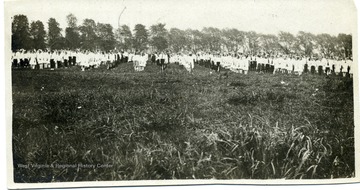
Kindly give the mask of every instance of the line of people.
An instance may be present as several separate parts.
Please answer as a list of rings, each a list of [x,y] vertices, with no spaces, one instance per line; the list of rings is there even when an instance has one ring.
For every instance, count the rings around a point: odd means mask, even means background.
[[[251,71],[262,73],[273,73],[271,74],[282,73],[295,74],[300,75],[304,73],[323,74],[329,75],[329,74],[333,73],[337,75],[341,74],[344,76],[348,75],[352,78],[354,69],[352,58],[343,59],[337,58],[328,59],[324,57],[308,58],[297,56],[281,56],[283,55],[273,56],[260,55],[256,56],[237,54],[207,54],[197,54],[192,56],[194,63],[210,68],[216,71],[219,71],[225,69],[238,73],[246,74]]]
[[[20,50],[12,53],[11,60],[12,64],[12,68],[19,68],[42,69],[52,69],[65,68],[73,66],[80,66],[82,71],[92,68],[96,68],[102,65],[106,65],[109,70],[114,67],[119,63],[124,62],[128,62],[129,56],[128,52],[104,52],[98,51],[94,52],[90,51],[81,51],[59,50],[52,51],[42,50],[34,50],[28,51],[24,50]]]
[[[74,65],[78,62],[77,57],[78,57],[77,52],[61,51],[53,51],[33,50],[29,51],[22,50],[14,52],[13,52],[11,57],[12,63],[12,68],[25,68],[38,69],[55,68],[66,67]]]
[[[323,57],[311,58],[306,58],[299,56],[287,56],[279,55],[275,56],[263,55],[247,55],[239,53],[229,53],[225,54],[215,53],[181,53],[157,52],[150,54],[143,52],[135,52],[117,51],[104,52],[98,51],[94,52],[90,51],[75,51],[63,50],[49,51],[45,50],[29,51],[21,50],[12,53],[12,68],[53,69],[78,65],[83,71],[90,68],[96,68],[102,65],[106,65],[109,70],[120,63],[133,63],[134,71],[143,71],[148,62],[159,65],[161,70],[164,71],[169,63],[176,63],[183,66],[187,71],[193,73],[195,63],[211,69],[218,72],[225,69],[233,72],[246,74],[250,71],[262,73],[292,73],[300,75],[303,73],[308,73],[329,74],[334,73],[337,75],[341,74],[344,76],[349,75],[351,78],[354,70],[352,58],[345,59],[337,58],[328,59]]]

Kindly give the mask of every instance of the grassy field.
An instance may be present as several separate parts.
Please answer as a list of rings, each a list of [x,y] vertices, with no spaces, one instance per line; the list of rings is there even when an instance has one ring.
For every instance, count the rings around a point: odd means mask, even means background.
[[[83,72],[78,68],[61,69],[56,71],[44,70],[12,70],[13,117],[13,142],[14,182],[87,181],[104,180],[209,179],[313,179],[354,177],[354,139],[353,84],[352,79],[333,76],[303,75],[304,76],[262,74],[252,73],[245,75],[224,72],[211,74],[207,68],[195,65],[194,75],[190,74],[180,66],[172,65],[162,74],[155,65],[147,66],[144,72],[134,72],[131,64],[123,64],[112,70],[100,68]],[[92,169],[79,164],[98,165]],[[106,168],[96,164],[109,164]],[[62,166],[65,164],[73,164],[78,166]]]

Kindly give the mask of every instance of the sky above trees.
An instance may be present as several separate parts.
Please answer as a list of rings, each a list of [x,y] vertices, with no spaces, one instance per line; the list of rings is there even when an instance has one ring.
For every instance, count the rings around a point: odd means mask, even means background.
[[[114,28],[118,28],[119,24],[119,16],[123,9],[126,8],[120,18],[120,25],[125,24],[133,28],[140,23],[146,26],[162,23],[166,24],[167,28],[175,27],[184,30],[189,28],[201,30],[203,27],[230,28],[235,28],[244,31],[254,31],[258,33],[269,34],[277,34],[281,31],[286,31],[295,34],[301,31],[309,32],[314,34],[327,33],[332,35],[336,35],[340,33],[353,34],[356,27],[356,10],[352,0],[239,0],[184,0],[180,1],[176,0],[108,0],[104,1],[96,0],[82,0],[78,1],[62,0],[64,1],[54,0],[51,1],[41,0],[34,1],[26,0],[6,3],[6,11],[10,17],[19,14],[24,14],[31,20],[39,20],[45,23],[52,17],[56,19],[62,28],[67,27],[66,16],[70,13],[75,14],[80,24],[85,19],[92,19],[98,22],[111,24]]]

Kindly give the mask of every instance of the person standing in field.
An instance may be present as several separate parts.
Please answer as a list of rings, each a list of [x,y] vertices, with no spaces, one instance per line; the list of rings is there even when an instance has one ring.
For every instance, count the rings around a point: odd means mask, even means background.
[[[339,75],[341,72],[342,69],[341,66],[342,68],[341,61],[340,59],[335,59],[334,61],[334,65],[335,69],[334,70],[336,75]]]
[[[32,69],[36,69],[38,66],[38,64],[35,50],[32,50],[29,55],[29,60],[30,68]]]
[[[193,61],[193,63],[192,61],[193,67],[191,68],[194,68],[195,63],[199,62],[197,60],[197,55],[194,53],[192,53],[192,57],[191,55]]]
[[[144,71],[144,69],[146,66],[146,64],[148,60],[148,54],[147,54],[143,52],[140,58],[139,67],[139,71]]]
[[[291,64],[292,60],[291,57],[289,57],[285,56],[283,61],[284,65],[284,69],[283,67],[284,72],[283,73],[291,74],[292,72],[292,62]]]
[[[78,57],[79,53],[77,49],[76,51],[73,52],[73,64],[74,66],[78,65],[79,61],[78,62]]]
[[[41,49],[40,49],[36,51],[37,62],[39,66],[39,69],[44,69],[44,62],[43,64]]]
[[[56,69],[57,67],[55,61],[56,63],[55,59],[55,55],[54,51],[49,51],[49,65],[50,69]],[[41,55],[43,54],[39,53],[38,59],[40,64],[40,69],[43,65],[43,69],[45,67],[43,62],[42,59]]]
[[[88,57],[88,53],[90,52],[86,51],[86,52],[84,51],[80,53],[79,58],[79,62],[81,63],[79,63],[81,67],[81,71],[85,71],[87,69],[88,65],[88,60],[89,62]]]
[[[55,51],[51,51],[50,56],[50,68],[55,68],[55,69],[59,68],[59,65],[57,61],[57,52]],[[51,67],[51,63],[53,62],[53,67]]]
[[[268,73],[273,73],[274,68],[274,64],[273,59],[274,59],[273,55],[269,55],[268,62],[269,66]]]
[[[47,66],[43,66],[46,68],[50,68],[50,64],[51,54],[50,50],[46,50],[45,55],[45,65]]]
[[[334,74],[335,72],[335,68],[336,64],[335,63],[335,58],[333,57],[331,57],[329,61],[331,69],[331,74]]]
[[[29,60],[30,56],[30,53],[27,49],[24,54],[24,62],[25,68],[30,68]]]
[[[349,68],[348,70],[349,65],[348,67],[348,63],[345,57],[344,61],[343,59],[341,63],[342,63],[342,73],[343,77],[347,76]]]
[[[304,66],[304,70],[303,68],[304,73],[308,73],[309,72],[309,68],[308,59],[306,57],[302,57],[302,59],[301,59]]]
[[[170,63],[180,64],[179,63],[179,58],[178,54],[173,53],[172,55],[171,53],[170,59]]]
[[[213,53],[212,55],[209,51],[208,54],[206,56],[206,68],[207,66],[210,70],[211,72],[213,64],[213,58],[214,60]]]
[[[186,63],[185,56],[183,53],[178,53],[178,61],[180,66],[184,66],[185,68],[185,61]]]
[[[190,68],[189,72],[192,73],[193,73],[194,68],[194,64],[195,60],[194,61],[195,56],[194,55],[190,53],[188,58],[189,70]]]
[[[25,67],[24,66],[24,50],[22,49],[20,51],[19,49],[18,57],[20,69],[21,68]]]
[[[129,61],[129,53],[126,51],[125,50],[123,54],[124,58],[124,63],[128,63]]]
[[[315,74],[316,72],[316,64],[314,59],[313,58],[309,58],[308,63],[308,64],[310,68],[310,72],[311,74]]]
[[[265,73],[270,73],[270,64],[271,60],[270,55],[267,55],[265,58]]]
[[[322,57],[317,61],[318,65],[317,63],[318,69],[318,74],[321,75],[325,72],[323,71],[326,70],[325,68],[327,64],[327,59],[324,58],[326,57]]]
[[[12,53],[12,68],[17,68],[19,63],[19,52],[17,49],[16,51]]]
[[[278,57],[277,56],[274,60],[274,70],[273,74],[274,74],[278,72],[283,72],[282,61],[284,60]]]
[[[54,51],[54,59],[56,66],[56,68],[61,68],[60,57],[60,56],[58,51]]]
[[[73,52],[70,50],[67,51],[68,59],[68,67],[71,67],[73,64],[73,55],[72,57]]]
[[[139,62],[140,58],[139,60],[139,55],[140,54],[136,53],[135,54],[133,57],[133,66],[135,71],[139,71]]]
[[[230,68],[230,70],[234,72],[239,73],[241,72],[240,65],[240,56],[236,55],[233,55],[232,58]]]
[[[167,59],[166,64],[168,65],[170,62],[170,58],[171,56],[169,51],[166,52]]]
[[[352,59],[351,57],[348,61],[349,69],[348,68],[349,72],[349,77],[352,78],[353,78],[353,71],[354,69],[353,64],[354,64]]]
[[[328,59],[326,59],[325,66],[325,74],[328,75],[331,73],[331,67],[330,60]]]
[[[249,70],[249,61],[246,57],[242,56],[240,62],[241,60],[240,64],[241,62],[241,68],[244,74],[247,75]]]
[[[156,65],[157,59],[157,52],[153,53],[151,55],[151,64]]]
[[[62,61],[64,69],[65,68],[67,68],[68,64],[67,56],[66,51],[62,50],[61,53]]]
[[[221,58],[221,54],[219,54],[221,53],[217,54],[216,59],[216,67],[215,65],[216,69],[216,72],[220,72]]]
[[[46,61],[48,57],[47,56],[47,52],[45,51],[39,50],[38,53],[37,57],[38,61],[41,66],[39,67],[42,67],[44,69],[50,68],[51,69],[50,61],[49,59],[49,63],[48,65]]]
[[[25,50],[21,49],[19,55],[20,68],[24,68],[25,66]]]
[[[258,56],[256,59],[257,61],[257,72],[260,73],[264,73],[265,67],[265,65],[267,61],[263,56],[259,55]]]
[[[56,61],[58,68],[59,68],[63,67],[62,62],[61,63],[62,59],[60,51],[57,51],[56,54]]]
[[[160,53],[158,58],[161,69],[161,71],[162,73],[165,69],[165,64],[166,54],[165,56],[164,52],[162,52]]]

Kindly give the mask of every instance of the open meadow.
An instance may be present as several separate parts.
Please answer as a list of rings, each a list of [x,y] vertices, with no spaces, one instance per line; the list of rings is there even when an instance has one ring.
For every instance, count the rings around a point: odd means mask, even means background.
[[[163,74],[156,65],[148,65],[143,72],[135,72],[131,64],[121,64],[110,71],[103,67],[82,72],[76,67],[54,70],[12,70],[13,125],[12,132],[14,175],[15,182],[48,182],[126,180],[189,179],[322,179],[354,177],[355,164],[354,157],[354,128],[353,83],[352,79],[332,76],[305,74],[301,76],[282,74],[260,74],[252,72],[246,75],[224,71],[210,74],[209,68],[196,65],[193,75],[180,66],[171,64]]]

